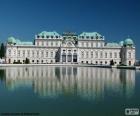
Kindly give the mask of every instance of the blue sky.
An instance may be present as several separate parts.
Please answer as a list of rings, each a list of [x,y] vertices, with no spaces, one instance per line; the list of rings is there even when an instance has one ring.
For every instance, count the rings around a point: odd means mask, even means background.
[[[0,0],[0,41],[5,42],[9,36],[13,36],[22,40],[34,40],[34,35],[44,30],[49,31],[56,31],[60,33],[67,31],[77,32],[77,34],[84,31],[88,31],[90,32],[95,31],[100,33],[105,36],[107,42],[118,42],[128,37],[128,35],[133,39],[136,45],[137,54],[137,58],[140,58],[140,54],[138,51],[140,48],[139,44],[140,42],[140,0]]]

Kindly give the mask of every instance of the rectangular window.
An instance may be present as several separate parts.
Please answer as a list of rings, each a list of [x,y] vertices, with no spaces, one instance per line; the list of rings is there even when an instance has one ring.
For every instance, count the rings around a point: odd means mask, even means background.
[[[93,51],[91,51],[91,58],[93,58]]]
[[[32,57],[34,57],[34,51],[32,51]]]
[[[27,54],[29,58],[30,56],[30,51],[28,49]]]
[[[48,51],[46,51],[46,57],[48,57]]]
[[[131,58],[131,52],[129,52],[129,58]]]
[[[110,58],[112,58],[112,53],[110,51]]]
[[[41,51],[41,56],[43,59],[44,55],[44,51]]]
[[[88,58],[89,57],[88,50],[86,53],[86,58]]]
[[[25,50],[23,50],[23,57],[25,57]]]
[[[53,52],[51,52],[51,57],[53,57]]]
[[[84,52],[82,50],[81,55],[83,59],[84,57]]]
[[[100,52],[100,58],[103,58],[103,54],[104,53]]]
[[[105,54],[105,58],[107,58],[107,51]]]
[[[82,42],[82,47],[84,47],[84,42]]]
[[[20,57],[20,49],[18,52],[18,57]]]
[[[95,55],[95,57],[98,58],[98,52],[96,50]]]
[[[37,51],[37,57],[39,57],[39,51]]]
[[[51,42],[51,46],[53,46],[53,42]]]
[[[116,59],[117,57],[117,53],[115,51],[114,56]]]

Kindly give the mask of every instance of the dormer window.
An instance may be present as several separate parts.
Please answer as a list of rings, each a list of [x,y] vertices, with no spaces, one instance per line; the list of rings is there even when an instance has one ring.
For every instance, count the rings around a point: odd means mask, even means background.
[[[58,38],[58,36],[55,37]]]
[[[44,38],[44,36],[41,37]]]
[[[38,38],[40,38],[39,34],[37,37]]]
[[[98,39],[98,36],[96,36],[96,39]]]
[[[46,38],[49,38],[49,36],[46,36]]]
[[[82,36],[82,39],[84,39],[84,36]]]
[[[89,36],[86,36],[87,39],[89,39]]]
[[[91,35],[91,39],[94,39],[93,35],[92,37]]]
[[[50,37],[53,39],[53,36]]]

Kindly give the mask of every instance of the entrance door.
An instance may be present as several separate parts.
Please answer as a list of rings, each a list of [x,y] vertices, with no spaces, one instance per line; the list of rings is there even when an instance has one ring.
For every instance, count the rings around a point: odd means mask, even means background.
[[[73,62],[77,62],[77,54],[74,54],[73,57]]]
[[[9,59],[8,63],[9,61],[9,65],[11,63],[11,59]]]
[[[62,62],[66,62],[66,55],[64,53],[62,56]]]
[[[67,59],[68,62],[72,62],[72,54],[68,54]]]

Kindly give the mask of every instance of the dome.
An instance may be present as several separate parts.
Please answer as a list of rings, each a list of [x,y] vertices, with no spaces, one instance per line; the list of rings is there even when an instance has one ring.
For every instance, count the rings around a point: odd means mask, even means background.
[[[124,41],[120,41],[119,45],[122,46],[124,45]]]
[[[16,41],[14,37],[9,37],[8,39],[8,43],[16,43]]]
[[[131,38],[128,38],[124,41],[124,45],[133,45],[134,44],[132,39]]]

